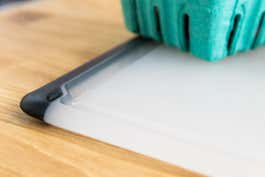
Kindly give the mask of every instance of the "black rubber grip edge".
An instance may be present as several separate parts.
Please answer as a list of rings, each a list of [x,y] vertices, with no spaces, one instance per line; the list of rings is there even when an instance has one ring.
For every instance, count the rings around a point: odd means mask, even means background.
[[[139,44],[147,40],[140,37],[137,37],[115,48],[96,58],[90,61],[68,73],[40,88],[30,93],[23,97],[20,104],[21,109],[26,113],[31,116],[38,119],[43,121],[44,116],[47,109],[51,102],[55,100],[63,95],[62,87],[65,83],[78,76],[95,66],[105,61],[106,60],[111,60],[126,52]]]

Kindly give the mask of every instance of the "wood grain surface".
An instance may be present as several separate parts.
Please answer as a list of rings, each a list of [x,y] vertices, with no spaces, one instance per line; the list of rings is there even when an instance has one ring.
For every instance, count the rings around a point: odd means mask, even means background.
[[[199,177],[200,175],[175,166],[116,147],[44,124],[24,114],[19,108],[19,103],[23,95],[51,81],[109,49],[134,36],[127,32],[123,25],[123,21],[119,4],[119,0],[39,0],[23,4],[8,6],[0,9],[0,39],[1,43],[0,62],[0,177],[108,177]]]

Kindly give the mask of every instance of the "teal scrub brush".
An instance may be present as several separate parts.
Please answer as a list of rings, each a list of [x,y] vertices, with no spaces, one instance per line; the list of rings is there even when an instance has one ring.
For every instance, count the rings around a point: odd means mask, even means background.
[[[163,42],[167,45],[176,47],[186,51],[190,51],[195,56],[211,61],[217,61],[234,54],[252,49],[265,44],[265,0],[122,0],[122,4],[126,23],[126,25],[130,31],[137,33],[145,37],[151,38],[155,40]]]

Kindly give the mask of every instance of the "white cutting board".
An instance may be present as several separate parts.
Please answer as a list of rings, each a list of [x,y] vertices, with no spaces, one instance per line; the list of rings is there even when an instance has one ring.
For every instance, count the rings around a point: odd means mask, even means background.
[[[232,57],[218,63],[211,63],[199,60],[175,49],[162,46],[157,47],[140,58],[125,57],[98,73],[83,80],[79,83],[65,88],[67,96],[52,103],[45,115],[45,121],[53,125],[69,130],[149,156],[181,166],[206,175],[217,177],[260,177],[265,176],[265,49],[261,48],[253,52]]]

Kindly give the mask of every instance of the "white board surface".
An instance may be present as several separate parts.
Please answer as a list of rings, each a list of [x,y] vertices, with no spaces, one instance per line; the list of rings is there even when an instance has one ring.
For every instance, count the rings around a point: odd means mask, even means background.
[[[175,49],[159,46],[140,58],[125,58],[93,76],[83,80],[79,84],[69,87],[67,96],[52,103],[45,115],[45,121],[53,125],[146,155],[207,175],[217,177],[242,177],[265,176],[265,67],[265,48],[246,54],[238,55],[217,63],[210,63],[194,58]]]

